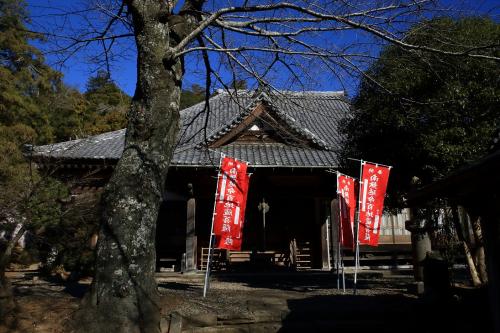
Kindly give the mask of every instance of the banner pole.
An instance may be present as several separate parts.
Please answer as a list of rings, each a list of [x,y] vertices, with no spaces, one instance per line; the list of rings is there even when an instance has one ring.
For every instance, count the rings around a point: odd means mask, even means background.
[[[360,159],[350,158],[346,158],[349,160],[362,162],[361,163],[375,164],[373,165],[381,166],[389,168],[392,168],[392,166],[380,163],[373,162]]]
[[[340,215],[342,211],[342,202],[341,198],[340,189],[339,191],[340,185],[339,178],[340,172],[337,171],[337,199],[339,202],[339,213],[337,227],[337,256],[336,260],[337,280],[337,290],[341,289],[340,288],[340,239],[342,234],[342,230],[341,226],[342,222],[340,219]]]
[[[355,266],[354,279],[353,294],[356,295],[357,291],[357,275],[359,263],[359,234],[360,216],[361,198],[361,193],[363,184],[362,173],[364,162],[363,160],[360,160],[360,179],[358,195],[358,212],[356,221],[355,236],[356,243],[355,254]]]
[[[214,216],[216,207],[218,191],[219,189],[219,181],[221,165],[224,153],[221,153],[220,155],[218,171],[217,180],[216,190],[214,200],[212,219],[210,231],[209,248],[205,277],[203,293],[203,297],[205,298],[209,287],[210,272],[210,268],[211,260],[213,253],[213,237],[214,235],[213,231],[214,225]]]
[[[329,224],[330,224],[330,220],[328,217],[326,220],[326,235],[327,251],[328,267],[328,271],[331,271],[331,253],[330,248],[331,246]]]
[[[336,265],[337,277],[337,290],[341,289],[340,288],[340,270],[341,264],[340,266],[341,260],[341,249],[340,240],[337,245],[337,261]]]
[[[345,295],[345,277],[344,256],[342,251],[341,256],[341,262],[342,278],[342,282],[343,292]]]
[[[341,249],[341,222],[339,217],[338,221],[339,221],[337,228],[337,256],[336,261],[337,281],[337,290],[341,289],[340,288],[340,274],[339,269],[340,271]],[[339,201],[339,207],[340,205],[340,199],[338,199]],[[339,210],[339,215],[340,213],[340,208]],[[340,197],[339,195],[338,198]]]

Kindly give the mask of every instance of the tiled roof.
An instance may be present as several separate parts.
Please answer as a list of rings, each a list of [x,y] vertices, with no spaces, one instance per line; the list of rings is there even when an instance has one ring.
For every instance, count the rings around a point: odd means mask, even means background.
[[[349,114],[349,104],[342,92],[302,92],[254,93],[246,91],[222,92],[210,99],[210,110],[207,121],[204,101],[181,111],[181,128],[178,144],[171,163],[174,166],[209,166],[218,163],[218,151],[242,160],[248,161],[251,166],[282,167],[333,167],[337,165],[337,152],[340,147],[341,138],[337,131],[339,121]],[[213,142],[238,125],[253,109],[259,103],[263,103],[299,137],[314,143],[317,148],[292,146],[281,143],[251,144],[232,143],[215,150],[205,148],[207,143]],[[41,158],[45,157],[57,160],[80,160],[111,161],[119,159],[123,151],[125,136],[125,129],[80,139],[50,145],[34,147],[33,156]],[[202,129],[207,122],[206,132]]]

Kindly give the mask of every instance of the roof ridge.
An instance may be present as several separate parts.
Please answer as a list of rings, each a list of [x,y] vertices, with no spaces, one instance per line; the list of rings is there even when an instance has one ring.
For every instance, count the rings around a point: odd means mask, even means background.
[[[182,115],[183,113],[190,112],[197,109],[195,108],[201,105],[204,105],[206,101],[204,98],[203,100],[197,103],[183,109],[178,110],[181,114]],[[210,101],[217,98],[221,98],[222,96],[219,94],[218,94],[210,97],[209,100]]]
[[[53,152],[65,150],[76,147],[77,145],[82,144],[86,142],[98,143],[102,141],[113,139],[118,136],[122,136],[122,132],[126,132],[126,128],[117,130],[111,131],[89,136],[82,138],[75,139],[49,144],[34,147],[38,152],[42,152],[47,149],[47,152]]]
[[[282,90],[266,91],[268,92],[263,91],[246,89],[217,89],[216,92],[220,95],[225,95],[223,94],[230,95],[236,93],[237,96],[238,94],[245,95],[252,95],[256,93],[259,95],[264,92],[268,94],[273,94],[271,95],[280,94],[285,94],[294,96],[311,95],[335,96],[337,97],[341,96],[345,96],[346,94],[345,90],[333,90],[329,91],[325,90],[326,91],[312,90],[301,90],[303,91],[297,90],[298,91],[290,90]]]

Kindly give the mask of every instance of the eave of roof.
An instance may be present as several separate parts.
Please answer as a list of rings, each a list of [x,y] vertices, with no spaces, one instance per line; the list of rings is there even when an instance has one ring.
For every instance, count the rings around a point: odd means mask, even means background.
[[[244,117],[249,107],[263,102],[267,103],[279,117],[291,127],[295,126],[302,136],[318,142],[318,148],[286,146],[277,144],[241,145],[229,145],[221,147],[221,151],[249,161],[255,168],[331,168],[337,166],[337,157],[334,147],[339,142],[336,124],[340,118],[347,116],[349,105],[342,93],[338,92],[284,92],[283,96],[288,97],[274,100],[265,93],[259,93],[256,98],[250,99],[250,93],[240,93],[241,101],[250,101],[244,110],[226,93],[211,97],[210,102],[214,107],[209,123],[209,132],[212,136],[229,123],[241,121],[239,117]],[[50,145],[35,147],[31,154],[41,162],[74,163],[78,161],[95,164],[116,162],[120,157],[124,147],[125,129],[110,132],[83,139],[74,140]],[[208,152],[198,143],[205,138],[196,132],[204,122],[203,115],[197,119],[204,109],[203,102],[181,111],[182,124],[189,124],[194,128],[185,127],[185,138],[180,137],[180,144],[176,149],[172,161],[172,166],[181,167],[212,167],[204,156]],[[237,116],[232,116],[232,112],[237,112]]]
[[[408,201],[409,205],[418,205],[437,197],[446,197],[452,199],[459,200],[478,193],[487,193],[492,189],[494,184],[500,184],[500,175],[497,170],[500,170],[500,149],[476,161],[461,168],[442,179],[421,188],[408,194]]]

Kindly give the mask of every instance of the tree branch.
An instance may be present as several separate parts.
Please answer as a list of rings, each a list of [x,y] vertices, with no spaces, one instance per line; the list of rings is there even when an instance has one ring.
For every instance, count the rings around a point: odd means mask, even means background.
[[[185,37],[172,51],[173,54],[178,55],[182,54],[183,49],[199,34],[210,25],[221,24],[231,25],[230,23],[226,23],[219,19],[225,14],[234,13],[265,12],[279,10],[290,10],[296,13],[304,14],[321,22],[326,22],[333,21],[344,24],[349,27],[361,30],[369,33],[374,36],[408,50],[416,50],[452,56],[464,56],[500,61],[500,57],[474,53],[470,50],[466,50],[458,52],[439,49],[430,47],[423,45],[417,45],[405,42],[392,35],[388,30],[381,30],[372,25],[365,23],[352,20],[352,18],[364,17],[368,14],[376,12],[389,11],[393,11],[402,8],[415,8],[419,9],[424,5],[432,1],[425,1],[413,2],[383,7],[341,15],[328,14],[327,12],[320,12],[298,5],[291,3],[283,2],[265,5],[259,5],[244,7],[230,7],[219,9],[201,21],[198,27]],[[233,23],[235,28],[249,26],[255,23],[249,22],[244,23]],[[274,17],[275,22],[287,22],[285,18]],[[267,35],[271,34],[268,31]],[[267,34],[263,32],[264,36]]]

